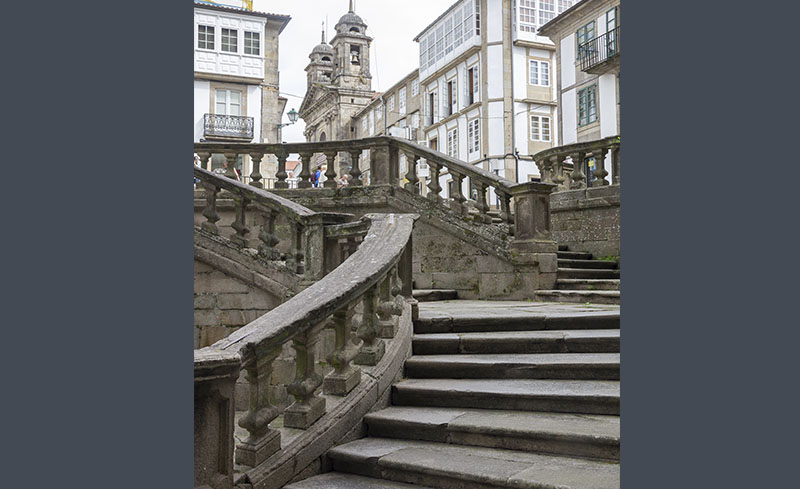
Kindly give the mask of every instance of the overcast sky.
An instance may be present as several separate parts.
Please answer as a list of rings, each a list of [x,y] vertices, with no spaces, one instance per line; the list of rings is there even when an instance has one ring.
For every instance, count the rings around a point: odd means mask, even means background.
[[[367,24],[367,34],[373,38],[371,46],[371,59],[372,89],[382,91],[390,87],[418,66],[418,43],[413,41],[414,37],[456,1],[454,0],[355,0],[355,11]],[[322,24],[328,18],[327,39],[331,40],[337,20],[348,11],[349,0],[254,0],[254,10],[291,16],[292,18],[280,36],[279,68],[280,72],[280,92],[288,99],[283,122],[288,122],[287,114],[291,108],[298,110],[306,89],[306,74],[304,70],[309,61],[308,55],[315,45],[319,44]],[[283,139],[288,142],[304,141],[303,131],[305,127],[300,118],[297,123],[283,129]],[[220,3],[238,4],[238,0],[220,0]]]

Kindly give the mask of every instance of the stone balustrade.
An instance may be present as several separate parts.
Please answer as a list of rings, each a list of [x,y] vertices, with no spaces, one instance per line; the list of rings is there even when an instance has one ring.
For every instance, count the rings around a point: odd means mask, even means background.
[[[307,430],[326,414],[326,399],[319,394],[347,396],[362,382],[360,365],[373,366],[379,363],[387,350],[386,342],[397,332],[399,319],[411,298],[411,238],[413,225],[418,216],[411,214],[367,214],[358,222],[319,227],[318,240],[330,243],[325,253],[330,261],[319,270],[329,272],[291,299],[211,346],[195,351],[195,487],[208,486],[216,489],[233,487],[234,438],[232,391],[239,369],[246,371],[249,388],[249,410],[237,423],[250,435],[235,446],[235,463],[242,468],[255,468],[281,450],[281,432],[269,426],[271,422],[283,414],[283,427]],[[296,378],[288,389],[295,401],[283,411],[272,403],[269,392],[274,361],[287,343],[296,351]],[[301,225],[318,225],[313,214],[263,190],[257,190],[260,212],[286,212]],[[220,178],[201,168],[194,171],[207,188],[209,227],[213,225],[213,197],[221,186],[238,198],[254,197],[241,188],[246,186],[234,181],[216,182],[211,178]],[[335,332],[335,348],[326,359],[315,358],[315,345],[326,327]],[[323,377],[320,363],[324,360],[334,369]],[[261,238],[267,251],[274,247],[271,237]],[[209,442],[198,449],[198,440]]]
[[[229,168],[227,176],[235,177],[232,169],[238,155],[249,155],[253,162],[253,173],[246,177],[252,186],[259,188],[263,187],[260,163],[266,155],[275,155],[277,163],[274,186],[277,190],[289,188],[285,164],[289,154],[299,154],[302,166],[296,188],[311,188],[311,163],[322,161],[326,162],[325,181],[320,185],[324,188],[336,188],[344,175],[348,176],[348,186],[364,186],[363,173],[369,172],[369,184],[400,186],[415,194],[420,194],[417,166],[421,162],[427,163],[430,170],[427,198],[445,205],[459,215],[479,223],[492,224],[493,220],[487,200],[490,188],[494,191],[500,205],[500,225],[506,227],[513,234],[513,217],[511,199],[513,182],[502,178],[492,173],[407,140],[388,136],[380,136],[353,140],[273,144],[225,143],[195,143],[195,152],[200,156],[202,167],[207,168],[212,154],[224,154]],[[442,189],[439,177],[446,170],[456,184],[452,187],[454,195],[446,199],[441,196]],[[477,190],[477,199],[473,200],[470,195],[464,195],[462,186],[466,177]],[[471,216],[466,201],[473,201],[472,207],[478,212]],[[401,158],[406,160],[406,171],[402,175],[400,166]],[[370,161],[361,161],[367,149]]]
[[[542,178],[542,183],[555,184],[558,191],[572,190],[620,184],[620,136],[613,136],[597,140],[566,145],[547,149],[538,153],[533,156]],[[596,161],[593,175],[587,176],[584,172],[586,168],[584,162],[592,158]],[[610,153],[611,171],[606,167],[606,157]],[[610,173],[612,177],[611,182],[606,179]],[[569,158],[571,162],[565,160]]]

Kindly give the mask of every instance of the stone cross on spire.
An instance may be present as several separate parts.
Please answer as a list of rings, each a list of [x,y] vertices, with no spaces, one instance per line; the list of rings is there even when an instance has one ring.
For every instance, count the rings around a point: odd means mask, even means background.
[[[354,13],[354,0],[350,0],[349,5],[349,11],[350,13]]]
[[[325,32],[325,27],[324,22],[321,23],[322,27],[321,42],[322,44],[326,43]]]

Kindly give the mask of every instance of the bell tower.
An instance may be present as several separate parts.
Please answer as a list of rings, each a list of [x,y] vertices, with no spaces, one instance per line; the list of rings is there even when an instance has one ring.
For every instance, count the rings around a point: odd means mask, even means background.
[[[336,33],[331,42],[335,57],[335,64],[332,79],[333,83],[341,87],[362,90],[371,90],[371,81],[369,55],[372,38],[366,35],[367,24],[354,12],[354,1],[350,0],[350,7],[348,12],[340,18],[335,27]]]
[[[334,65],[334,50],[326,41],[324,22],[321,37],[321,43],[313,48],[312,52],[309,55],[310,62],[305,69],[307,73],[307,89],[310,89],[313,84],[331,84]]]

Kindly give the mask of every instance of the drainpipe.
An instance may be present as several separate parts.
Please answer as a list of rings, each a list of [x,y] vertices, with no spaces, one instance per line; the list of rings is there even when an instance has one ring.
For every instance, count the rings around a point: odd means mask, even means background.
[[[514,148],[515,166],[515,177],[514,184],[519,183],[519,162],[518,151],[516,145],[515,116],[516,118],[514,91],[515,81],[513,41],[514,34],[512,30],[510,36],[511,44],[510,48],[511,52],[511,85],[512,125],[512,147]],[[514,28],[515,5],[512,1],[509,11],[510,15],[509,20],[509,24],[510,30]]]

